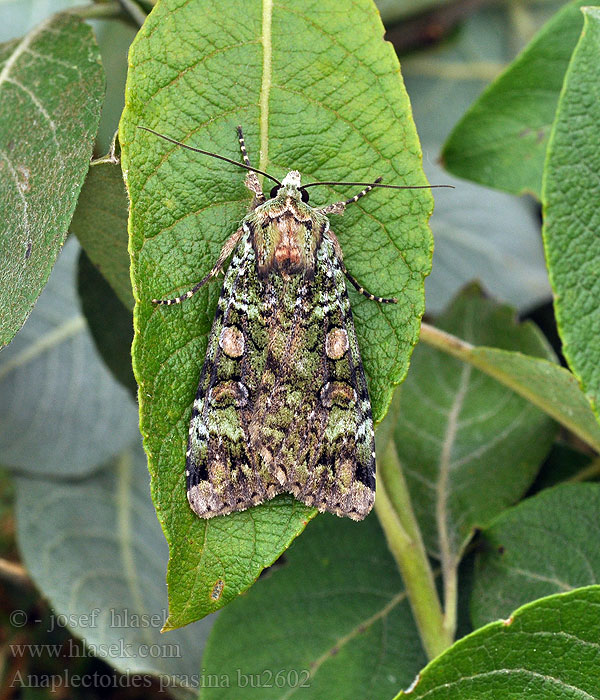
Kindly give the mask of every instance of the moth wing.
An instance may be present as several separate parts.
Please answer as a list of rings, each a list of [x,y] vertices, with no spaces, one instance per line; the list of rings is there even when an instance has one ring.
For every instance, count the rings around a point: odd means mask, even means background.
[[[298,431],[305,436],[295,458],[288,467],[285,489],[307,505],[357,520],[363,519],[371,510],[375,497],[375,446],[371,406],[343,271],[330,238],[325,234],[317,256],[313,293],[306,296],[305,323],[315,329],[315,342],[320,359],[312,379],[313,401],[305,409],[288,439],[294,439],[293,431]]]
[[[187,498],[197,516],[207,518],[249,508],[273,497],[282,490],[281,485],[257,459],[247,451],[248,422],[252,413],[263,355],[266,351],[267,333],[264,325],[261,285],[256,273],[255,253],[250,240],[249,233],[246,229],[235,251],[225,277],[210,335],[198,390],[193,406],[190,424],[186,462]]]

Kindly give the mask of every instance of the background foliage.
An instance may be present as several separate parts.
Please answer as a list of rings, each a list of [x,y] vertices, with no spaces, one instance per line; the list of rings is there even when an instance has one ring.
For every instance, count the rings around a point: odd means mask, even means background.
[[[351,698],[452,697],[600,697],[600,674],[595,654],[600,610],[597,541],[600,428],[597,417],[600,356],[598,221],[600,10],[580,3],[513,3],[379,2],[382,19],[402,65],[402,77],[371,0],[361,0],[342,12],[334,0],[287,4],[162,0],[20,2],[5,0],[0,5],[0,183],[4,227],[0,241],[0,447],[1,689],[38,683],[36,697],[49,697],[48,680],[63,672],[99,675],[127,687],[119,697],[173,696]],[[294,166],[311,179],[371,179],[381,173],[390,184],[423,184],[420,158],[430,182],[455,184],[456,191],[438,190],[431,225],[436,245],[431,269],[430,192],[374,193],[332,225],[339,234],[351,272],[375,292],[400,296],[401,305],[382,308],[350,293],[376,417],[379,473],[376,511],[360,524],[315,514],[289,497],[206,524],[187,509],[183,485],[183,443],[219,285],[178,309],[153,309],[148,299],[182,292],[203,275],[248,205],[248,194],[237,170],[172,147],[136,130],[139,122],[201,147],[238,157],[234,126],[243,123],[252,160],[280,176]],[[71,686],[69,697],[106,697],[107,690]],[[323,202],[347,192],[323,189]]]

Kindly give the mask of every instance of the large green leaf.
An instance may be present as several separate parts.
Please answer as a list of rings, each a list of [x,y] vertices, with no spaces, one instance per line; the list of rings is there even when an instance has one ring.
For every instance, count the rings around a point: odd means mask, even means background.
[[[459,122],[445,144],[443,157],[446,167],[456,175],[516,194],[530,192],[540,196],[543,169],[550,132],[554,118],[565,72],[582,27],[581,6],[585,2],[577,0],[566,6],[547,23],[515,61],[490,85]]]
[[[549,597],[520,608],[508,620],[492,623],[459,641],[424,669],[411,687],[397,696],[397,700],[403,698],[437,700],[488,700],[494,699],[527,700],[598,700],[600,696],[600,666],[598,662],[598,611],[600,607],[600,587],[593,586],[568,593]]]
[[[555,296],[555,311],[565,357],[597,414],[600,414],[600,263],[599,211],[600,184],[596,175],[600,170],[600,140],[598,129],[600,118],[600,82],[597,77],[600,60],[600,8],[584,8],[585,20],[584,29],[568,69],[548,150],[543,191],[544,213],[544,240],[550,277]]]
[[[0,243],[3,275],[0,287],[0,347],[8,343],[25,321],[45,284],[64,240],[87,169],[99,120],[104,87],[104,78],[98,50],[91,28],[72,16],[59,15],[45,21],[20,40],[15,40],[0,46],[0,210],[3,227]]]
[[[55,478],[74,477],[91,472],[130,443],[138,433],[136,406],[127,393],[112,377],[97,353],[79,308],[75,292],[76,264],[79,248],[75,240],[70,240],[63,249],[36,307],[20,333],[0,355],[0,452],[4,465],[18,471]]]
[[[18,542],[28,571],[44,596],[48,598],[56,614],[69,621],[69,629],[86,642],[89,656],[98,656],[124,673],[149,673],[173,677],[164,684],[176,685],[178,676],[184,683],[198,672],[202,650],[213,619],[208,619],[168,635],[161,635],[160,631],[166,617],[166,598],[163,575],[168,556],[167,546],[156,518],[149,493],[145,454],[137,440],[95,475],[83,480],[57,482],[54,478],[36,479],[20,477],[16,479],[17,495],[16,509]]]
[[[600,484],[566,484],[542,492],[500,515],[482,534],[483,542],[477,559],[475,581],[471,603],[472,618],[475,626],[480,626],[492,620],[505,617],[518,606],[544,596],[600,582],[600,551],[598,547],[600,536]]]
[[[169,145],[136,128],[141,123],[191,144],[240,159],[235,127],[243,124],[250,158],[279,177],[296,167],[310,180],[349,178],[360,181],[382,174],[390,184],[424,184],[418,143],[393,49],[382,40],[383,28],[371,0],[360,0],[342,11],[334,0],[289,3],[284,6],[253,2],[218,3],[205,0],[182,3],[167,0],[157,5],[132,47],[125,111],[119,132],[131,204],[130,233],[136,307],[135,314],[134,368],[140,387],[141,426],[150,460],[155,504],[172,550],[169,574],[171,626],[182,625],[223,605],[251,584],[263,567],[275,559],[304,526],[312,511],[285,497],[247,512],[206,522],[194,517],[185,500],[184,467],[188,424],[219,289],[214,283],[184,305],[156,309],[149,300],[189,289],[213,264],[224,241],[237,227],[250,201],[240,170]],[[394,385],[404,378],[423,307],[423,279],[431,267],[431,237],[426,224],[432,200],[427,190],[390,195],[382,189],[332,223],[340,237],[350,271],[371,290],[399,297],[399,304],[383,307],[350,293],[376,420],[383,418]],[[351,194],[349,188],[326,192],[325,188],[313,196],[320,203]],[[220,596],[210,596],[219,580],[225,582]]]
[[[286,552],[286,562],[221,613],[210,635],[202,662],[204,674],[230,678],[230,688],[204,688],[199,695],[202,700],[228,699],[300,697],[304,699],[337,700],[344,698],[364,698],[370,700],[387,700],[397,688],[408,684],[426,661],[399,574],[374,516],[370,516],[358,530],[352,523],[326,515],[312,522],[302,537]]]
[[[552,442],[556,431],[555,424],[543,413],[509,389],[472,367],[429,347],[420,345],[415,352],[410,374],[402,388],[394,438],[427,548],[433,554],[441,558],[445,568],[455,568],[474,529],[486,524],[527,490]],[[486,343],[543,357],[551,357],[551,351],[534,325],[530,323],[516,324],[512,310],[482,298],[476,286],[465,290],[437,320],[438,326],[473,342]]]

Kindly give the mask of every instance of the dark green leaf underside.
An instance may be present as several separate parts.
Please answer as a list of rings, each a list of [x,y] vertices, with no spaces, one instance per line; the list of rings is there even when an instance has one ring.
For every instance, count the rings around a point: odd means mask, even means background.
[[[556,426],[548,416],[512,391],[470,365],[427,346],[419,345],[415,352],[410,373],[401,390],[400,410],[394,434],[395,441],[427,548],[433,554],[456,564],[474,529],[487,523],[527,490],[555,436]],[[552,353],[537,329],[532,323],[516,324],[513,310],[481,297],[476,286],[463,291],[436,322],[440,328],[472,343],[484,343],[547,358]]]
[[[122,302],[99,271],[92,263],[86,253],[81,250],[78,263],[78,290],[83,313],[98,351],[115,378],[128,390],[134,400],[137,395],[137,385],[132,371],[130,350],[133,338],[132,312]]]
[[[558,440],[554,444],[541,469],[532,487],[532,493],[536,493],[544,489],[569,481],[584,480],[584,478],[591,480],[600,480],[600,473],[595,468],[593,455],[575,448],[571,444]]]
[[[483,540],[476,564],[476,573],[471,608],[473,622],[476,627],[492,620],[505,617],[518,606],[541,597],[600,582],[600,551],[597,545],[600,538],[600,484],[568,484],[544,491],[502,514],[482,534]]]
[[[2,282],[0,286],[0,347],[8,343],[25,321],[45,284],[66,236],[70,220],[87,170],[98,125],[104,89],[104,75],[97,46],[91,28],[73,17],[60,15],[48,19],[23,38],[0,46],[0,185],[3,195],[0,199],[0,217],[4,223],[0,241],[0,258],[2,262]]]
[[[124,306],[130,310],[134,303],[131,287],[129,254],[127,250],[128,240],[127,233],[128,203],[121,170],[118,164],[107,162],[92,163],[89,170],[79,198],[69,230],[76,235],[90,260],[111,286]]]
[[[266,700],[290,696],[304,699],[335,700],[342,698],[389,698],[397,689],[410,683],[425,661],[402,581],[374,515],[369,516],[359,528],[352,522],[325,515],[310,524],[304,534],[287,552],[284,563],[258,582],[252,590],[221,613],[210,636],[202,662],[204,673],[231,679],[230,688],[204,688],[200,694],[201,700],[249,699]],[[244,678],[261,678],[261,687],[244,683]],[[267,686],[269,672],[273,674],[271,687]]]

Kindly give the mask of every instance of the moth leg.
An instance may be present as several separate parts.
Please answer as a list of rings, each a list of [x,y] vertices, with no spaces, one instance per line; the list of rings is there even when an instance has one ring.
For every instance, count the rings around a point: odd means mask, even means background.
[[[231,254],[236,246],[243,232],[243,228],[241,226],[224,244],[220,253],[218,260],[209,273],[198,283],[191,289],[182,295],[174,298],[161,300],[153,298],[152,303],[159,305],[167,305],[178,304],[191,297],[209,281],[219,273],[223,266],[226,260]]]
[[[254,193],[255,197],[252,208],[255,208],[266,200],[256,173],[252,171],[248,171],[245,181],[245,186]],[[252,167],[246,150],[245,141],[241,126],[237,126],[237,132],[243,161],[245,165]]]
[[[366,290],[360,284],[348,271],[343,260],[343,254],[341,246],[333,231],[329,230],[326,235],[328,235],[332,242],[337,259],[344,274],[349,281],[357,290],[361,294],[373,301],[376,301],[380,303],[397,303],[397,298],[383,298],[372,294]]]
[[[336,202],[319,209],[322,214],[343,214],[343,213],[348,205],[356,202],[372,190],[375,188],[371,185],[367,185],[363,190],[353,197],[347,200]],[[374,182],[374,184],[381,182],[383,178],[379,176]]]

